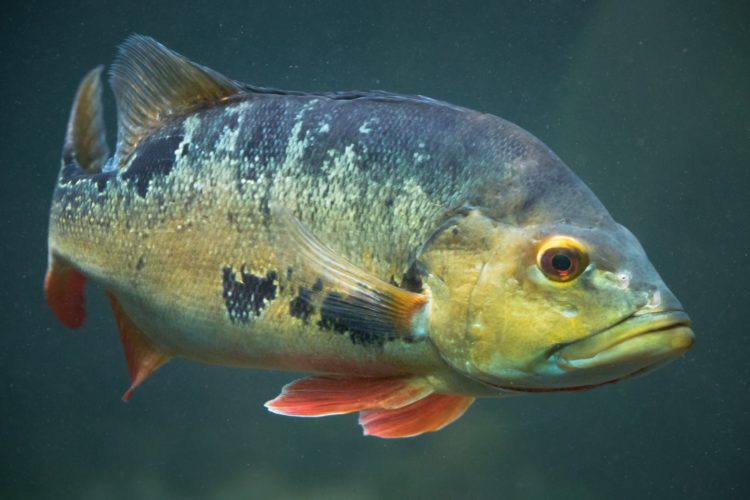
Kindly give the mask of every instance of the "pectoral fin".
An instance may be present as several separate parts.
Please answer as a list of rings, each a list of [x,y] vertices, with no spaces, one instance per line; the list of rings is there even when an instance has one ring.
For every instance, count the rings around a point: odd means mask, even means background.
[[[366,270],[355,265],[323,243],[288,210],[280,207],[272,207],[281,234],[279,247],[287,260],[296,264],[295,287],[316,291],[318,298],[312,293],[300,294],[300,299],[313,302],[317,299],[321,304],[307,304],[311,307],[317,305],[323,310],[321,322],[331,328],[342,331],[363,330],[369,335],[390,338],[397,337],[414,340],[426,336],[427,315],[429,311],[429,296],[427,292],[412,292],[386,282]]]
[[[170,356],[160,351],[132,321],[125,312],[114,295],[108,292],[107,294],[110,300],[119,331],[131,379],[131,385],[122,397],[123,401],[127,401],[131,398],[133,391],[155,371],[169,360]]]

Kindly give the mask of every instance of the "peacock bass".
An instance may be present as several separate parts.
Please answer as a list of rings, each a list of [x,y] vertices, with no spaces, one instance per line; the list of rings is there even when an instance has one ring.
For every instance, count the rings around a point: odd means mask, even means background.
[[[133,35],[122,44],[109,76],[119,115],[116,151],[110,157],[102,114],[101,67],[92,70],[81,83],[71,111],[51,207],[45,296],[54,314],[66,327],[77,328],[84,322],[84,286],[90,280],[106,290],[112,305],[132,382],[123,399],[173,356],[228,366],[306,372],[311,375],[291,383],[266,405],[272,412],[296,416],[320,416],[357,412],[365,434],[388,438],[412,436],[440,429],[461,416],[477,397],[494,397],[533,392],[585,390],[638,375],[682,355],[694,342],[688,316],[652,266],[635,237],[613,219],[595,196],[550,149],[526,131],[495,116],[424,97],[382,92],[292,92],[240,83],[192,62],[147,37]]]

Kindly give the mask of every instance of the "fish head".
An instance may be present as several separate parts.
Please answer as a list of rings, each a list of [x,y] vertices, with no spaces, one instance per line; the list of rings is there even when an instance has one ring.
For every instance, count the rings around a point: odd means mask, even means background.
[[[447,363],[471,379],[501,391],[535,392],[584,390],[643,373],[683,354],[693,344],[693,334],[687,314],[651,264],[637,239],[624,227],[609,219],[596,224],[543,223],[522,226],[493,221],[478,214],[465,218],[443,233],[435,249],[427,247],[422,257],[432,271],[427,283],[434,296],[431,336]]]

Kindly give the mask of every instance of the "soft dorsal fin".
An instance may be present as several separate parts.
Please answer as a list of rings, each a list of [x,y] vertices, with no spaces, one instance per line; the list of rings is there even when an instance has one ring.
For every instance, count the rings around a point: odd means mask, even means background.
[[[106,140],[102,107],[101,74],[103,67],[99,66],[88,73],[79,85],[69,119],[64,146],[63,157],[72,152],[81,169],[88,173],[99,172],[109,156]]]
[[[118,138],[116,162],[121,167],[141,139],[171,116],[187,113],[199,107],[219,102],[244,91],[239,84],[210,69],[194,63],[150,38],[139,35],[132,35],[119,47],[119,52],[111,71],[111,86],[115,95],[118,113]]]

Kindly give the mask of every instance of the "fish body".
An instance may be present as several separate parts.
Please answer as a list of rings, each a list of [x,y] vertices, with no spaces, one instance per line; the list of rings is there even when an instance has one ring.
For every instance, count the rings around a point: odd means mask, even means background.
[[[50,217],[50,266],[45,285],[49,304],[63,323],[74,328],[83,322],[83,286],[88,279],[105,288],[112,302],[133,382],[126,395],[172,356],[231,366],[310,372],[318,376],[291,383],[268,408],[289,415],[323,415],[358,411],[365,432],[384,437],[402,437],[439,429],[459,417],[476,396],[497,396],[536,390],[579,390],[631,376],[683,353],[693,340],[686,317],[629,232],[617,224],[589,189],[537,138],[501,118],[423,97],[376,92],[305,93],[280,91],[241,84],[191,62],[150,39],[134,35],[123,46],[111,74],[118,107],[118,145],[110,159],[102,129],[100,67],[83,80],[72,111]],[[631,338],[641,343],[622,355],[624,363],[593,363],[592,359]],[[640,328],[610,329],[626,319]],[[644,347],[637,333],[653,333]],[[652,332],[669,331],[667,342]],[[664,325],[651,329],[657,315]]]

